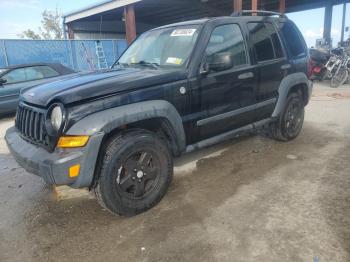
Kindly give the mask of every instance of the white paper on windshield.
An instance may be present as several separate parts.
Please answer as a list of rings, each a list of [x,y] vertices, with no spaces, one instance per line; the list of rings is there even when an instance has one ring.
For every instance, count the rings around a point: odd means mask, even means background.
[[[173,64],[180,65],[182,64],[182,60],[181,58],[169,57],[166,61],[167,64]]]
[[[193,36],[193,35],[196,31],[196,29],[177,29],[172,32],[171,37],[184,36]]]

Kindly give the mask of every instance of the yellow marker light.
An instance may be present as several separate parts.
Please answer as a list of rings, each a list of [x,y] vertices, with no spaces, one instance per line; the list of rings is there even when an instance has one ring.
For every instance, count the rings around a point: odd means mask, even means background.
[[[57,146],[59,148],[69,148],[84,147],[87,143],[89,139],[89,136],[61,136],[59,140]]]
[[[76,164],[78,165],[71,166],[69,169],[69,176],[70,178],[74,178],[79,176],[80,168],[80,164]]]

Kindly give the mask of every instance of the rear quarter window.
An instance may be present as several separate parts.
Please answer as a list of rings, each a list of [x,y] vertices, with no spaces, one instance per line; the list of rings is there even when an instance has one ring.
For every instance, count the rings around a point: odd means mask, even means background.
[[[289,22],[284,22],[286,23],[279,23],[279,29],[285,41],[286,49],[287,47],[288,51],[293,58],[302,57],[307,55],[307,53],[303,38],[302,38],[301,34],[297,28],[293,23]]]

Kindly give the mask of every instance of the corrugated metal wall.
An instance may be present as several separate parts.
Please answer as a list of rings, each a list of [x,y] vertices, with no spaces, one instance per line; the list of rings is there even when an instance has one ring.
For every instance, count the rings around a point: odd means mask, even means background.
[[[96,40],[0,40],[0,67],[4,67],[9,65],[13,65],[30,63],[45,62],[60,63],[76,70],[77,71],[85,71],[93,69],[99,69],[98,66],[96,48]],[[128,46],[125,40],[100,40],[103,47],[108,66],[111,66]]]

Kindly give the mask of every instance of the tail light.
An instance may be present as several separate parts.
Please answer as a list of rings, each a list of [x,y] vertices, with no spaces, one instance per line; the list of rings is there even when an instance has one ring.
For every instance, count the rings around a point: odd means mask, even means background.
[[[311,80],[311,78],[313,74],[314,65],[314,61],[310,58],[308,62],[307,75],[309,80],[310,78]]]
[[[315,67],[314,67],[312,71],[313,71],[313,73],[319,74],[320,73],[322,68],[317,66]]]

